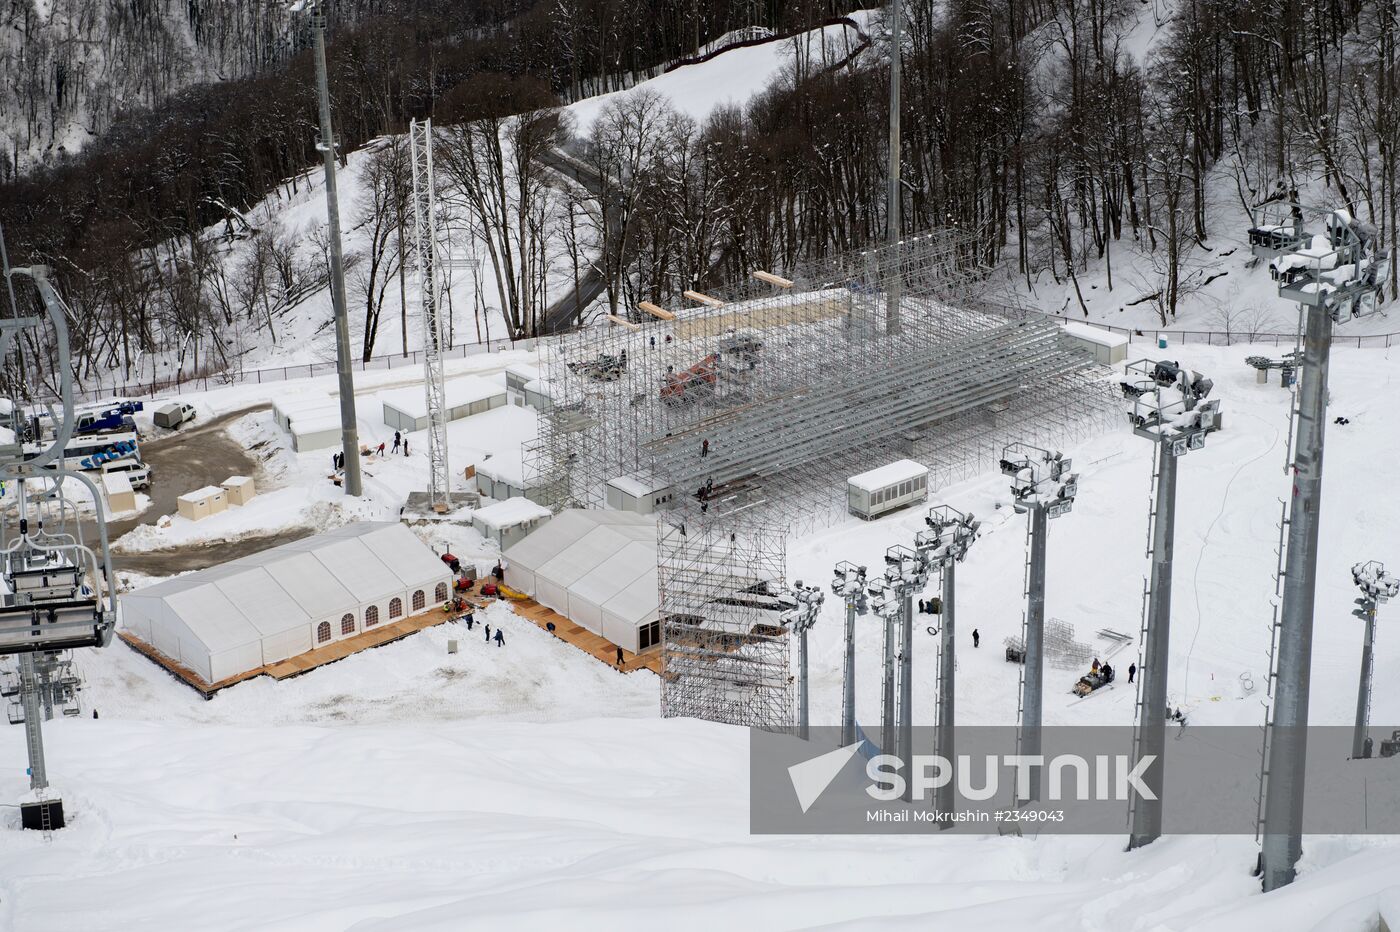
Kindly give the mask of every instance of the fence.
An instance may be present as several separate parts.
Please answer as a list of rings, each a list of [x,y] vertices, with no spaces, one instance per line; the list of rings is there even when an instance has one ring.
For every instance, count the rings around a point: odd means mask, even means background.
[[[1207,331],[1140,329],[1118,327],[1089,320],[1079,319],[1057,314],[1043,315],[1065,323],[1084,324],[1116,333],[1127,335],[1131,341],[1146,341],[1154,344],[1162,337],[1166,337],[1170,343],[1227,346],[1239,343],[1282,345],[1292,346],[1298,342],[1296,333],[1253,332],[1248,330],[1234,331]],[[1359,348],[1388,348],[1393,345],[1400,346],[1400,333],[1346,336],[1333,335],[1333,346],[1353,346]]]
[[[332,361],[307,364],[257,369],[241,369],[199,374],[177,374],[166,378],[106,385],[99,382],[96,386],[74,391],[74,400],[80,402],[93,401],[114,396],[149,396],[180,389],[201,391],[238,384],[266,384],[336,374],[337,364]],[[444,351],[444,359],[459,359],[507,349],[533,350],[548,338],[532,338],[521,340],[503,339],[480,343],[459,344]],[[351,369],[356,372],[387,371],[422,367],[422,351],[373,357],[370,361],[352,360]]]

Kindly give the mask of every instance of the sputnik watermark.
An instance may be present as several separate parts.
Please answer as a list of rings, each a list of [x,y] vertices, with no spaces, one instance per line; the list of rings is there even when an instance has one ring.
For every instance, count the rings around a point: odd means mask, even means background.
[[[904,762],[896,756],[882,754],[869,759],[865,773],[872,782],[865,791],[872,798],[886,803],[904,798],[911,783],[915,799],[931,799],[935,790],[953,783],[955,771],[959,796],[972,801],[989,801],[1001,793],[1000,776],[1007,769],[1014,771],[1016,799],[1029,799],[1039,767],[1048,771],[1048,799],[1056,801],[1070,799],[1082,801],[1130,800],[1130,790],[1144,799],[1156,800],[1156,796],[1141,779],[1157,757],[1148,754],[1134,764],[1127,755],[1094,755],[1089,758],[1075,754],[1057,754],[1047,760],[1044,755],[983,755],[982,768],[974,768],[972,755],[958,755],[956,769],[947,758],[935,755],[914,755],[911,781],[906,780]],[[1072,788],[1066,793],[1066,771],[1072,771]],[[975,785],[979,769],[981,773],[980,786]]]

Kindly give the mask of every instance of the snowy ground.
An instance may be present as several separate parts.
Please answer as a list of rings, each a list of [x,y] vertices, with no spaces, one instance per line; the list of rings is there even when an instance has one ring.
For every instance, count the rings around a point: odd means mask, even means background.
[[[1123,838],[754,837],[747,834],[747,736],[738,728],[656,718],[658,679],[644,672],[622,676],[496,606],[484,619],[506,631],[505,648],[446,625],[285,682],[250,680],[206,702],[121,644],[80,654],[85,705],[102,716],[54,722],[46,731],[51,777],[71,808],[71,826],[51,838],[0,830],[0,928],[24,930],[183,929],[455,929],[809,928],[1371,930],[1379,907],[1400,911],[1400,847],[1394,839],[1310,838],[1299,883],[1264,898],[1250,872],[1257,848],[1249,837],[1172,838],[1127,855]],[[1259,723],[1260,695],[1241,695],[1240,673],[1265,677],[1278,501],[1289,489],[1282,470],[1288,393],[1258,384],[1242,360],[1254,349],[1191,347],[1165,353],[1214,377],[1226,424],[1181,470],[1171,692],[1195,723]],[[1400,503],[1386,493],[1377,468],[1400,455],[1399,360],[1383,350],[1334,350],[1331,413],[1352,421],[1329,429],[1312,705],[1314,722],[1345,723],[1351,716],[1361,630],[1351,616],[1350,564],[1370,558],[1399,564]],[[1073,623],[1084,640],[1102,625],[1138,633],[1151,448],[1124,429],[1070,451],[1083,478],[1075,512],[1052,523],[1048,615]],[[986,532],[959,573],[959,713],[967,723],[1014,722],[1017,670],[1001,660],[1001,639],[1020,630],[1023,522],[1010,513],[1001,477],[967,481],[934,497],[982,516]],[[919,511],[867,523],[854,520],[790,543],[789,577],[824,583],[838,559],[878,565],[885,547],[911,540]],[[813,634],[813,721],[835,723],[839,704],[840,607],[831,602]],[[1133,693],[1123,688],[1079,704],[1068,695],[1075,671],[1048,669],[1048,722],[1129,723]],[[395,497],[422,485],[427,462],[420,455],[377,463],[367,515],[393,513]],[[453,424],[453,446],[518,450],[524,428],[480,424],[495,412]],[[283,489],[312,491],[324,484],[326,453],[274,455]],[[16,800],[26,789],[21,731],[0,730],[0,799]],[[876,624],[864,620],[858,672],[860,717],[871,722],[878,689]],[[1376,683],[1373,722],[1400,722],[1400,685],[1385,676]],[[257,402],[246,385],[197,398],[202,416]],[[1396,669],[1400,647],[1381,627],[1376,668]],[[470,530],[436,527],[456,548],[472,546]],[[932,638],[916,643],[916,670],[932,664]],[[929,687],[915,691],[921,721],[932,719]],[[368,404],[362,407],[362,430],[385,432]],[[966,637],[976,626],[984,641],[975,652]]]

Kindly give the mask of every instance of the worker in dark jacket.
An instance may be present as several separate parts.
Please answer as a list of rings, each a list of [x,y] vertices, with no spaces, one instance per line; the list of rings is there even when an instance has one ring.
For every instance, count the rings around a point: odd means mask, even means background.
[[[485,623],[484,628],[486,641],[489,643],[491,639],[491,628],[489,623]]]
[[[494,638],[496,643],[498,647],[503,645],[504,641],[503,632],[498,628],[495,634]]]
[[[974,648],[978,648],[980,645],[980,634],[978,630],[974,629],[972,633],[972,637]]]

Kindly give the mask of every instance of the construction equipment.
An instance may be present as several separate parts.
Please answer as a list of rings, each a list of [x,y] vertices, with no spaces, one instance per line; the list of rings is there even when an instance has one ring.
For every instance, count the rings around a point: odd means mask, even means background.
[[[718,381],[719,354],[709,354],[695,364],[679,373],[668,371],[664,378],[660,392],[661,397],[667,404],[676,405],[687,404],[712,395]]]
[[[578,375],[596,382],[614,382],[620,379],[627,366],[627,354],[625,349],[618,354],[601,353],[594,359],[577,362],[567,363],[568,369]]]
[[[1082,697],[1087,696],[1093,692],[1112,683],[1115,678],[1115,672],[1111,665],[1103,664],[1096,671],[1092,671],[1084,676],[1080,677],[1071,690],[1073,694]]]
[[[1390,737],[1381,741],[1378,751],[1378,756],[1382,758],[1387,758],[1400,755],[1400,728],[1393,731]]]

